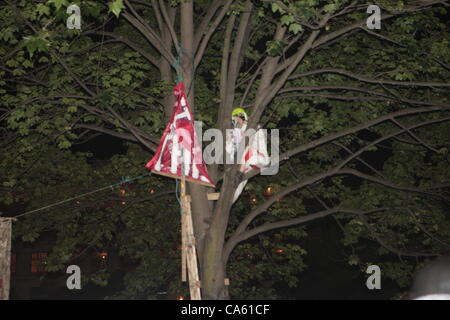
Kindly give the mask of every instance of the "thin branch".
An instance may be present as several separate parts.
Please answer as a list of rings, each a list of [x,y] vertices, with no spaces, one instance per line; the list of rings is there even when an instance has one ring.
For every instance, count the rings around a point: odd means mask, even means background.
[[[390,120],[393,122],[401,128],[405,130],[411,137],[417,141],[426,148],[436,153],[438,153],[440,152],[425,142],[410,130],[407,128],[406,128],[399,122],[395,119]]]
[[[251,1],[247,0],[245,6],[246,12],[242,13],[230,58],[228,62],[226,62],[228,68],[226,76],[226,91],[224,95],[219,108],[218,117],[220,121],[218,124],[220,129],[223,130],[226,125],[223,120],[229,119],[234,102],[236,91],[236,83],[241,64],[241,54],[248,44],[244,41],[250,21],[251,11],[252,5]],[[234,21],[233,17],[229,25]],[[223,53],[223,58],[225,57],[226,53]],[[222,68],[223,72],[224,68]]]
[[[176,60],[170,51],[164,44],[161,39],[157,36],[153,30],[148,28],[137,19],[127,13],[124,13],[123,16],[135,27],[143,34],[152,45],[156,49],[157,49],[162,56],[170,63]]]
[[[359,157],[357,157],[355,156],[356,159],[364,165],[382,178],[385,179],[387,179],[387,177],[382,173],[378,170]],[[333,144],[338,146],[346,151],[351,155],[354,155],[354,152],[353,152],[348,148],[344,145],[338,142],[334,141]],[[367,150],[367,149],[368,148],[364,149]]]
[[[344,208],[337,207],[328,209],[304,216],[282,221],[264,224],[260,226],[240,233],[236,233],[231,236],[224,247],[223,254],[223,261],[227,261],[232,251],[236,246],[239,243],[249,238],[258,234],[279,228],[296,226],[297,225],[325,217],[331,215],[338,213],[349,213],[353,214],[362,215],[388,210],[390,208],[380,208],[372,210],[365,211],[361,210]]]
[[[383,97],[369,96],[356,96],[342,95],[320,94],[303,94],[298,93],[294,94],[287,94],[276,96],[274,100],[299,97],[318,97],[325,98],[333,100],[350,101],[383,101],[392,102],[393,98],[391,97],[387,98]],[[407,98],[400,98],[402,99],[397,99],[398,101],[409,105],[426,106],[441,106],[446,107],[448,105],[437,102],[429,102],[409,99]]]
[[[390,100],[393,100],[390,96],[380,92],[367,89],[358,87],[350,86],[342,86],[324,85],[322,86],[313,86],[307,87],[309,86],[299,87],[290,87],[282,89],[280,89],[279,93],[293,92],[298,91],[310,91],[333,90],[342,90],[360,92],[365,93],[370,95],[374,95],[384,97]]]
[[[261,0],[265,2],[270,2],[275,3],[283,10],[292,14],[295,19],[295,21],[299,24],[308,28],[312,30],[317,30],[321,28],[321,26],[320,25],[316,26],[309,24],[305,22],[303,17],[299,15],[295,12],[289,9],[282,1],[276,0]]]
[[[325,73],[331,73],[343,75],[347,77],[355,79],[363,82],[377,84],[385,84],[394,85],[416,87],[414,86],[423,87],[450,87],[450,83],[426,82],[416,82],[412,81],[410,82],[402,81],[398,81],[383,79],[378,79],[361,76],[342,69],[325,68],[323,69],[319,69],[299,74],[296,74],[289,77],[289,80],[293,80],[302,77],[310,75]]]
[[[403,129],[378,139],[372,143],[365,146],[356,152],[353,153],[340,163],[340,164],[326,172],[318,174],[302,179],[298,182],[291,185],[285,188],[269,198],[264,202],[255,208],[244,218],[236,229],[235,234],[239,234],[243,232],[251,222],[259,215],[264,212],[276,201],[294,191],[317,182],[326,178],[339,174],[352,174],[373,182],[382,184],[388,187],[404,191],[409,191],[436,196],[443,197],[439,194],[428,192],[424,190],[416,188],[399,186],[391,182],[386,179],[382,180],[371,176],[365,175],[355,170],[349,169],[342,169],[345,165],[371,147],[387,139],[405,132],[405,129]],[[447,118],[430,120],[416,125],[409,128],[410,130],[419,127],[436,123],[450,120],[450,117]]]
[[[429,256],[427,257],[435,256],[439,256],[439,254],[414,252],[404,251],[394,247],[386,242],[381,237],[368,222],[366,218],[362,215],[357,216],[381,246],[382,246],[388,250],[398,255],[398,256],[419,257]]]
[[[399,137],[394,137],[394,139],[402,143],[410,145],[420,145],[422,144],[414,141],[412,141],[405,139],[403,139]],[[434,147],[438,147],[449,146],[445,144],[441,144],[439,145],[431,145]],[[411,149],[404,149],[407,150],[412,150],[417,151],[417,149],[409,148]]]
[[[210,3],[208,10],[203,18],[200,23],[198,28],[197,29],[194,39],[194,51],[197,51],[199,45],[201,40],[206,33],[206,30],[212,19],[222,4],[223,6],[224,0],[214,0],[214,1],[211,5]]]
[[[102,127],[94,125],[86,124],[78,124],[73,127],[74,129],[79,128],[86,129],[99,132],[102,133],[119,138],[130,141],[135,142],[139,142],[133,134],[122,133]],[[152,151],[156,151],[156,149]]]
[[[114,33],[110,32],[102,32],[98,31],[100,32],[87,32],[84,34],[93,34],[109,36],[115,40],[110,40],[107,42],[119,42],[124,44],[140,54],[155,66],[159,68],[159,62],[156,57],[155,57],[150,54],[144,49],[140,47],[127,38],[123,37],[124,36],[119,36]]]
[[[365,19],[347,26],[323,36],[318,39],[313,43],[312,47],[313,49],[321,45],[345,34],[356,29],[359,29],[367,24]],[[418,1],[418,5],[408,7],[402,10],[387,14],[382,14],[380,17],[380,21],[385,20],[408,12],[412,12],[417,11],[428,8],[430,6],[441,3],[439,1],[431,1],[426,0],[422,1]]]
[[[163,29],[163,20],[160,9],[159,8],[157,0],[151,0],[151,5],[155,14],[157,20],[158,26],[161,32]]]
[[[225,33],[224,43],[223,48],[221,64],[220,85],[220,103],[218,115],[224,115],[219,111],[224,108],[227,92],[229,61],[231,43],[231,39],[232,33],[234,26],[236,17],[233,14],[228,21]],[[218,122],[222,121],[222,117],[218,117]]]
[[[367,5],[363,4],[358,6],[357,3],[359,1],[354,1],[351,3],[339,12],[333,15],[332,15],[330,19],[336,18],[337,17],[348,13],[353,11],[355,10],[349,10],[356,8],[356,9],[361,8],[367,8]]]
[[[158,143],[157,139],[151,137],[144,133],[139,129],[134,126],[123,118],[115,111],[110,107],[107,107],[110,112],[136,137],[144,146],[148,147],[151,151],[156,151],[156,147],[155,142],[156,144]],[[149,143],[149,142],[144,140],[143,137],[151,141],[153,143]]]
[[[413,219],[416,225],[429,237],[447,248],[450,249],[450,244],[447,243],[437,238],[428,231],[425,228],[419,221],[414,213],[410,208],[406,208],[406,209]]]
[[[76,74],[72,72],[65,62],[55,53],[51,51],[50,51],[52,54],[61,65],[72,78],[84,89],[87,93],[93,97],[97,96],[96,95],[93,91],[89,89],[86,85]]]
[[[175,48],[178,51],[180,51],[180,45],[175,31],[173,27],[173,23],[170,18],[163,0],[159,0],[159,7],[163,17],[165,21],[170,34]]]
[[[267,89],[265,93],[260,92],[260,93],[255,100],[255,103],[253,108],[252,117],[249,124],[249,128],[254,128],[259,121],[264,110],[264,109],[268,104],[276,95],[279,91],[285,84],[288,79],[288,77],[292,75],[292,73],[306,54],[311,48],[313,43],[318,36],[320,32],[319,30],[314,30],[302,46],[298,50],[293,59],[291,63],[286,69],[272,85]],[[319,27],[325,25],[329,18],[331,14],[326,14],[319,23]],[[272,79],[275,74],[274,74],[271,75]]]
[[[442,117],[444,118],[430,120],[419,123],[395,132],[389,134],[385,136],[379,138],[355,152],[349,157],[342,162],[338,167],[340,169],[342,168],[348,163],[371,147],[375,146],[384,141],[391,138],[395,138],[396,136],[401,134],[405,132],[407,130],[413,130],[417,128],[429,125],[447,121],[450,121],[450,117]]]
[[[382,185],[396,190],[413,192],[423,194],[439,197],[447,201],[450,201],[450,199],[438,194],[426,191],[422,189],[414,187],[398,185],[388,180],[382,179],[369,175],[365,174],[354,169],[344,168],[346,169],[341,169],[336,173],[341,174],[346,174],[355,176],[368,181]]]
[[[279,156],[280,162],[289,158],[290,157],[302,152],[309,150],[318,146],[338,139],[348,135],[371,127],[391,119],[398,117],[416,114],[450,110],[450,105],[446,106],[425,107],[419,108],[411,108],[405,109],[387,114],[365,123],[357,125],[353,127],[339,131],[339,132],[329,134],[323,137],[314,140],[310,142],[297,147],[290,149]],[[258,174],[259,171],[252,169],[245,175],[243,179],[246,180]],[[275,165],[273,162],[271,165]]]
[[[209,29],[208,30],[203,37],[202,42],[197,45],[195,42],[194,45],[195,52],[196,52],[194,61],[194,66],[197,67],[202,59],[207,46],[213,34],[217,28],[221,23],[229,8],[233,2],[232,0],[229,0],[224,6],[221,10]]]

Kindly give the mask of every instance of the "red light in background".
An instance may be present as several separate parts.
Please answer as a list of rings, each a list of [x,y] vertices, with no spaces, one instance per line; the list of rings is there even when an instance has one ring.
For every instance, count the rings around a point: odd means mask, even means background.
[[[263,195],[267,197],[272,195],[273,193],[273,187],[269,186],[268,187],[264,189]]]
[[[99,255],[102,260],[106,260],[108,256],[108,253],[106,252],[100,252]]]

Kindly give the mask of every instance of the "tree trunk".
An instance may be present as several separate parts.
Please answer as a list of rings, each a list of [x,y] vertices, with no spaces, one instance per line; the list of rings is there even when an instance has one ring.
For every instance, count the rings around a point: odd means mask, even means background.
[[[225,285],[226,271],[226,265],[222,259],[224,233],[222,229],[219,225],[213,225],[206,238],[204,252],[202,258],[203,262],[200,272],[202,284],[202,291],[203,299],[221,300],[229,298],[228,289]]]
[[[210,284],[216,282],[216,274],[218,270],[224,275],[224,269],[223,265],[219,268],[210,268],[209,259],[217,260],[215,253],[223,251],[216,248],[221,245],[216,236],[212,237],[207,235],[212,213],[210,206],[207,199],[206,188],[197,184],[189,183],[188,190],[192,198],[192,212],[194,231],[197,243],[197,249],[202,287],[202,299],[211,299],[215,298],[217,291],[212,288]],[[193,62],[194,39],[193,8],[193,0],[188,0],[181,3],[180,18],[182,55],[181,60],[183,80],[186,86],[188,102],[193,113],[195,109],[194,98],[195,93],[194,86]],[[210,258],[205,260],[205,256]]]
[[[203,294],[205,299],[229,299],[228,287],[225,285],[226,271],[226,261],[223,260],[223,251],[225,239],[225,233],[227,228],[231,204],[231,199],[234,193],[231,176],[232,178],[236,169],[229,165],[226,166],[224,178],[220,196],[213,213],[211,221],[211,225],[208,231],[204,245],[204,250],[202,258],[202,264],[201,274]]]

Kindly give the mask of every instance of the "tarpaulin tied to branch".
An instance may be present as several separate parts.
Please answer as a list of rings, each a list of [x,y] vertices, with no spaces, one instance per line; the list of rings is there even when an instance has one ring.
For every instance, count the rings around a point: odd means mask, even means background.
[[[181,178],[184,172],[186,180],[213,187],[215,186],[208,174],[207,169],[202,157],[202,151],[199,146],[194,126],[194,119],[187,102],[184,83],[181,82],[174,87],[174,93],[176,100],[171,116],[170,120],[164,131],[156,152],[153,158],[147,163],[146,168],[150,170],[154,173],[176,178]]]

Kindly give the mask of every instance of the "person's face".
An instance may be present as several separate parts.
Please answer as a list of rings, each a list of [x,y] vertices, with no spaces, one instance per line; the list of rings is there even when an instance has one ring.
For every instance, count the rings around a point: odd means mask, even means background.
[[[241,128],[244,123],[244,120],[240,117],[235,116],[232,118],[234,126],[238,128]]]

